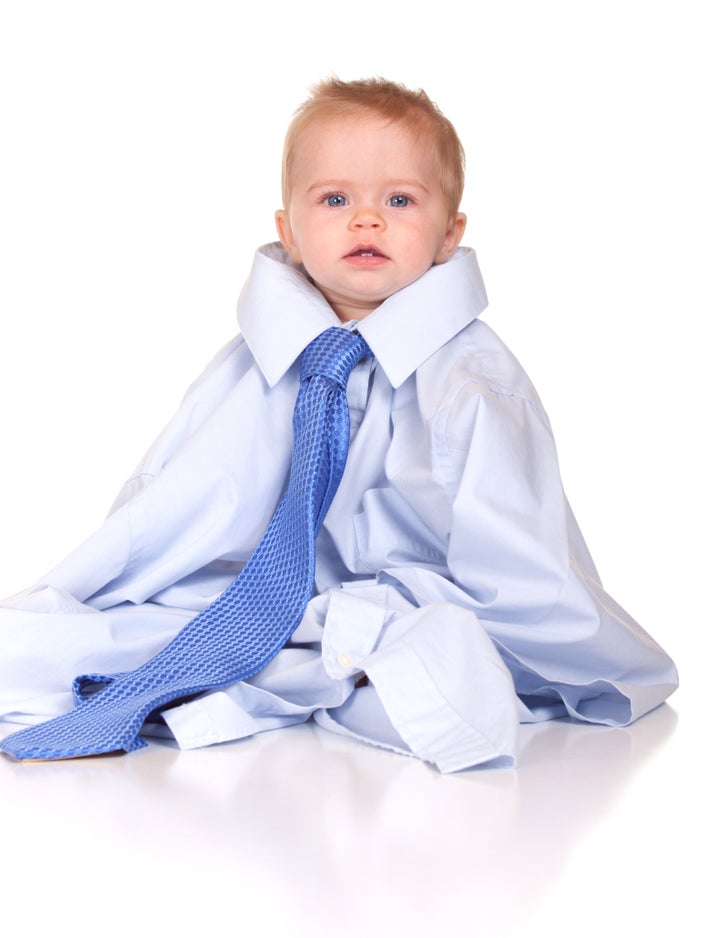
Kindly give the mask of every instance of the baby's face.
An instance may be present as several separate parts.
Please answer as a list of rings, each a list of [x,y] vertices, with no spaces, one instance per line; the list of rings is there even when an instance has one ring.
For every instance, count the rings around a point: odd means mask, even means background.
[[[417,279],[434,264],[445,261],[458,244],[465,226],[465,216],[449,212],[431,151],[399,123],[389,123],[378,116],[351,116],[312,122],[298,139],[289,205],[275,214],[279,236],[293,260],[302,264],[342,321],[364,318],[390,295]]]

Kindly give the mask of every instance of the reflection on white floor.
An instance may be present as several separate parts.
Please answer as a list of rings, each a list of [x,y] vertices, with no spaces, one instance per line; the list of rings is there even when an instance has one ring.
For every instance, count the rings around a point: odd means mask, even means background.
[[[675,774],[667,772],[677,722],[674,709],[666,704],[629,729],[607,729],[560,722],[522,727],[523,745],[518,771],[478,769],[444,777],[422,763],[338,737],[310,724],[226,745],[182,753],[166,740],[152,740],[149,748],[127,756],[25,765],[0,757],[0,781],[5,901],[33,911],[22,935],[52,934],[65,921],[86,933],[147,935],[244,934],[262,936],[461,936],[634,934],[633,922],[646,934],[663,935],[690,921],[679,898],[670,908],[664,882],[644,882],[648,864],[686,863],[671,856],[682,834],[670,824]],[[128,917],[134,902],[141,908],[135,926]],[[44,883],[43,899],[33,898],[36,883]]]

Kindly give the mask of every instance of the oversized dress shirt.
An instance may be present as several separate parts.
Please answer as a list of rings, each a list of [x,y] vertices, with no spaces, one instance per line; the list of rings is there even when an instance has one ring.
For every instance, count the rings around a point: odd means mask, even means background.
[[[518,723],[564,716],[607,725],[625,725],[660,704],[677,686],[676,670],[668,656],[604,591],[563,492],[549,420],[525,372],[479,315],[488,303],[474,251],[460,247],[451,258],[393,296],[356,326],[374,353],[350,374],[351,441],[345,474],[317,539],[316,593],[292,638],[276,658],[253,678],[169,709],[162,716],[181,748],[199,747],[313,719],[328,729],[422,758],[446,773],[481,763],[514,764]],[[125,486],[101,528],[41,581],[0,607],[0,718],[29,724],[72,708],[71,681],[79,673],[105,673],[134,668],[164,646],[191,617],[215,598],[245,564],[268,523],[288,481],[299,354],[311,340],[339,319],[306,276],[276,244],[259,249],[238,306],[241,333],[217,354]]]

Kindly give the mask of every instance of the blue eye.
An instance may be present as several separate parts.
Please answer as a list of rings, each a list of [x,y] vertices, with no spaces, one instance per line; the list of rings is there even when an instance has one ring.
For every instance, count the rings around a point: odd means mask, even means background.
[[[396,207],[403,208],[409,206],[411,203],[411,199],[406,195],[399,194],[391,197],[388,201],[388,205],[392,207]]]
[[[346,197],[339,193],[334,193],[324,197],[322,201],[330,207],[342,207],[348,204]]]

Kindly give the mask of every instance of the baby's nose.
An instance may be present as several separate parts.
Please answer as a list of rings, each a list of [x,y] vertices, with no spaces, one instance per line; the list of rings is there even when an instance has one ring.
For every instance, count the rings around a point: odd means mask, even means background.
[[[371,206],[360,206],[354,214],[351,221],[351,226],[356,229],[365,228],[380,228],[385,224],[381,214],[377,210]]]

